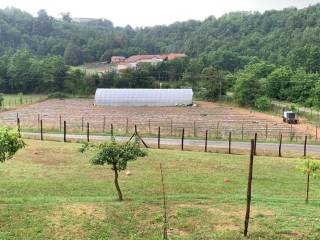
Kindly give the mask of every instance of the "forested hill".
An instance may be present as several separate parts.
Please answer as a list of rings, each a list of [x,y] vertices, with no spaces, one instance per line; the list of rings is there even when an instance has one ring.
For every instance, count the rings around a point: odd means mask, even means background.
[[[129,26],[122,28],[113,26],[112,22],[105,20],[99,20],[86,23],[78,23],[67,21],[59,21],[51,17],[43,10],[39,11],[38,17],[34,17],[27,13],[13,8],[0,10],[0,55],[11,54],[18,49],[26,49],[37,56],[59,55],[64,56],[66,64],[78,65],[84,62],[109,60],[112,55],[122,55],[126,56],[141,53],[148,53],[185,52],[192,57],[202,56],[207,63],[224,70],[233,71],[242,67],[254,57],[279,65],[288,65],[293,68],[302,66],[308,71],[314,72],[319,70],[320,54],[319,44],[320,40],[320,4],[299,10],[293,8],[285,9],[281,11],[268,11],[262,14],[258,13],[238,12],[225,15],[219,18],[210,17],[203,21],[194,21],[180,22],[167,26],[158,26],[147,28],[140,28],[134,29]]]

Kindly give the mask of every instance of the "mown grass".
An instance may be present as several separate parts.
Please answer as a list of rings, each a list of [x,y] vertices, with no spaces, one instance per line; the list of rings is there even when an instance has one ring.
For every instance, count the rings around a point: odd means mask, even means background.
[[[108,166],[104,167],[90,165],[88,161],[90,155],[81,155],[78,150],[80,145],[76,143],[68,143],[27,140],[27,147],[19,152],[14,159],[0,165],[0,239],[161,239],[162,229],[162,203],[159,164],[163,165],[167,195],[169,219],[169,239],[242,239],[243,222],[245,207],[248,157],[244,156],[164,150],[148,150],[149,156],[128,164],[132,175],[120,174],[120,182],[125,200],[121,202],[116,201],[116,194],[113,184],[113,176]],[[296,167],[302,164],[303,160],[291,158],[256,157],[254,165],[253,199],[251,224],[249,230],[251,239],[320,239],[320,181],[311,179],[311,200],[309,204],[304,202],[306,177],[299,172]],[[225,183],[224,178],[228,178],[231,182]]]

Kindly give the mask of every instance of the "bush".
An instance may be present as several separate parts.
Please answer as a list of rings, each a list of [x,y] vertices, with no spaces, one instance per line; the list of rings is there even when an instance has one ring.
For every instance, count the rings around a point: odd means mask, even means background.
[[[60,92],[54,92],[49,94],[48,93],[48,98],[51,99],[55,99],[53,98],[60,99],[64,99],[69,97],[68,94]]]
[[[255,102],[255,108],[259,111],[267,111],[271,109],[272,103],[271,105],[271,100],[267,97],[259,97]]]

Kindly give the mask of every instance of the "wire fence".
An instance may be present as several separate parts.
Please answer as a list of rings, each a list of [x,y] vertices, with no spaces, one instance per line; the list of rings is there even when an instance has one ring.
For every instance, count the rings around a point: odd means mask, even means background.
[[[163,137],[181,137],[183,129],[185,137],[194,138],[202,138],[207,134],[208,139],[216,139],[227,140],[231,132],[233,139],[242,140],[247,140],[252,138],[256,132],[259,139],[267,141],[279,140],[281,135],[284,141],[303,141],[306,135],[310,141],[318,141],[318,128],[316,127],[314,131],[307,134],[303,131],[296,130],[295,126],[288,124],[284,124],[270,123],[266,120],[262,121],[242,120],[206,121],[180,121],[169,119],[152,119],[142,120],[142,118],[114,118],[111,116],[101,116],[92,118],[67,116],[67,114],[55,116],[36,114],[25,114],[21,116],[17,113],[14,118],[12,115],[0,118],[0,123],[2,126],[17,127],[17,118],[19,118],[21,131],[39,132],[40,128],[40,122],[42,119],[43,131],[48,133],[63,132],[63,122],[66,121],[68,132],[73,133],[86,133],[86,124],[90,123],[90,133],[110,135],[112,126],[113,133],[120,136],[130,135],[136,126],[140,134],[144,136],[156,136],[158,132],[158,128],[161,127],[161,133]]]

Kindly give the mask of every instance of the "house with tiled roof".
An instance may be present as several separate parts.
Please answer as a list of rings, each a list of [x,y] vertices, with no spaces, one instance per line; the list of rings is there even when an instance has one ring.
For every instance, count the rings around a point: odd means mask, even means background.
[[[117,67],[117,71],[122,71],[126,69],[135,68],[136,68],[138,64],[144,63],[148,63],[154,65],[155,65],[165,60],[173,60],[177,58],[186,57],[186,54],[182,53],[169,53],[171,54],[166,54],[146,55],[134,55],[127,58],[126,58],[122,56],[113,56],[111,59],[111,63],[116,65]]]

